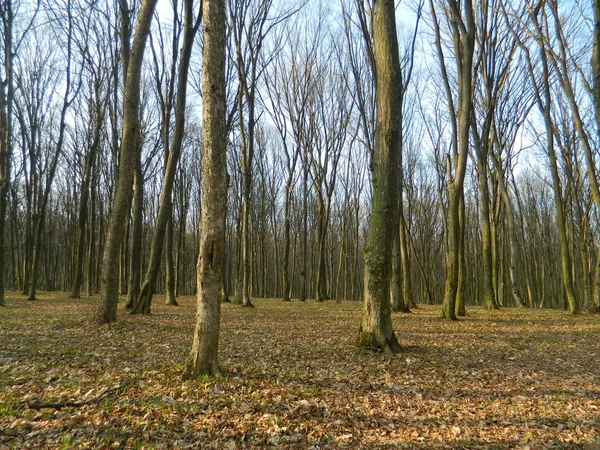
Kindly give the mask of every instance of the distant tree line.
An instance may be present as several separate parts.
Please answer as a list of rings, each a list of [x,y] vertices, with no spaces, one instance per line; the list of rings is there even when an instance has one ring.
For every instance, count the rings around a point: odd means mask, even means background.
[[[231,0],[226,3],[225,103],[227,202],[221,299],[251,306],[253,298],[364,300],[365,264],[374,245],[369,233],[374,204],[387,210],[380,246],[389,247],[389,280],[384,287],[393,311],[408,311],[420,303],[441,304],[448,320],[465,314],[469,305],[545,307],[597,311],[600,299],[600,260],[598,162],[600,111],[600,6],[580,2],[435,0],[402,4],[389,37],[398,68],[389,87],[396,108],[390,123],[398,144],[387,163],[393,175],[385,192],[378,190],[378,137],[377,83],[388,69],[377,67],[374,13],[383,1],[345,0],[331,8],[313,1]],[[112,306],[121,293],[134,313],[149,313],[154,292],[174,306],[178,296],[196,294],[203,204],[202,56],[204,48],[203,14],[198,1],[72,0],[46,1],[3,0],[0,4],[0,56],[2,71],[0,95],[0,304],[6,290],[18,290],[34,301],[37,290],[66,290],[74,297],[99,293]],[[102,312],[105,321],[116,320],[113,306]]]

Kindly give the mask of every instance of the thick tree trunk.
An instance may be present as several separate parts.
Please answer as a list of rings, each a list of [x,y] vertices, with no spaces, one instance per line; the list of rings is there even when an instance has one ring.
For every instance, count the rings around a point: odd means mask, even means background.
[[[96,312],[95,319],[97,323],[110,323],[116,321],[119,281],[119,251],[126,228],[131,187],[137,154],[139,150],[139,114],[141,70],[146,43],[157,0],[144,0],[140,8],[136,30],[127,68],[127,73],[124,91],[123,114],[123,134],[121,144],[120,160],[114,201],[106,235],[102,266],[101,298]]]
[[[398,206],[398,175],[401,145],[401,111],[402,105],[399,87],[402,81],[399,59],[393,0],[375,0],[371,17],[375,55],[376,93],[377,122],[375,138],[375,149],[372,162],[372,175],[373,191],[371,221],[369,228],[365,253],[364,299],[363,316],[357,344],[361,347],[380,350],[386,353],[397,353],[401,348],[392,327],[389,293],[390,294],[391,251],[389,243],[394,240],[393,234],[398,232],[397,214]]]
[[[224,0],[203,0],[204,38],[202,80],[203,102],[203,166],[204,170],[203,187],[203,208],[197,276],[197,297],[198,305],[195,330],[192,348],[187,366],[183,375],[184,380],[203,374],[208,375],[215,375],[220,373],[218,362],[218,348],[220,313],[220,291],[222,284],[225,243],[225,220],[227,196],[226,162],[225,87],[225,63],[226,21]]]

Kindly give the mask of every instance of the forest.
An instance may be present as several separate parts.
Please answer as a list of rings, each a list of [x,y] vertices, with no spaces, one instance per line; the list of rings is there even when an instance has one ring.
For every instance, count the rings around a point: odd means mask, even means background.
[[[595,352],[600,350],[600,190],[597,163],[600,146],[600,0],[335,0],[0,0],[0,318],[0,446],[54,448],[406,448],[588,448],[600,444]]]

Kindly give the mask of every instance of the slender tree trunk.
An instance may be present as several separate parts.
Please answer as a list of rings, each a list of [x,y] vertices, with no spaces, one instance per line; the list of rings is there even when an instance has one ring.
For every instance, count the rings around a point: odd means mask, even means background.
[[[340,247],[338,265],[335,287],[336,285],[336,293],[335,297],[338,303],[343,299],[346,300],[346,292],[342,288],[342,272],[347,256],[346,244],[347,222],[346,211],[347,213],[347,192],[346,194],[346,198],[344,202],[344,206],[341,215],[342,225],[341,223],[340,243]],[[346,271],[347,269],[347,263],[346,265]]]
[[[390,288],[391,303],[393,312],[402,312],[407,313],[411,312],[406,302],[406,298],[404,297],[403,284],[403,279],[404,275],[402,269],[402,263],[400,245],[400,232],[395,234],[392,243],[392,266]]]
[[[141,160],[141,152],[137,155],[137,159],[134,176],[134,203],[133,216],[131,220],[130,233],[131,250],[129,253],[129,265],[128,294],[127,301],[125,306],[128,310],[134,306],[140,291],[142,254],[142,239],[144,188],[144,178]]]
[[[12,149],[12,124],[13,86],[13,52],[12,37],[13,15],[12,0],[6,0],[3,5],[1,18],[4,24],[3,49],[3,64],[5,72],[5,79],[0,85],[0,306],[5,306],[5,265],[6,245],[5,241],[7,208],[11,179]]]
[[[480,151],[481,155],[478,154],[478,180],[480,195],[480,212],[482,248],[482,256],[483,262],[482,266],[483,274],[483,288],[484,302],[490,310],[499,308],[496,298],[492,274],[493,270],[492,245],[492,228],[490,222],[490,207],[488,183],[487,151]]]
[[[472,1],[466,0],[463,5],[465,19],[464,23],[458,3],[449,1],[452,28],[455,51],[463,56],[457,60],[458,78],[458,118],[456,152],[453,163],[455,169],[453,178],[450,172],[451,161],[447,161],[448,189],[448,229],[447,268],[442,315],[446,320],[456,320],[456,305],[460,309],[464,304],[464,258],[461,258],[461,247],[464,247],[464,233],[460,218],[461,202],[464,202],[464,183],[470,142],[469,142],[471,118],[473,112],[472,93],[473,89],[472,80],[475,33],[474,11]],[[461,21],[461,28],[456,21],[456,17]]]
[[[305,148],[303,161],[304,165],[303,170],[303,204],[302,227],[302,267],[300,275],[301,275],[301,292],[299,300],[302,301],[306,301],[307,297],[307,272],[308,250],[307,240],[308,238],[308,171],[309,169],[307,160],[308,154]]]
[[[225,84],[225,63],[226,21],[224,0],[203,0],[204,38],[202,80],[203,102],[203,166],[204,170],[203,187],[203,207],[197,277],[198,287],[196,325],[191,353],[183,376],[184,380],[203,374],[215,375],[220,373],[218,362],[218,348],[220,313],[220,290],[222,286],[224,254],[226,250],[225,243],[225,222],[227,195],[226,163]]]
[[[327,283],[326,270],[326,215],[327,215],[325,203],[322,199],[318,202],[317,235],[317,269],[316,292],[316,302],[322,302],[328,299],[326,283]]]
[[[94,238],[98,236],[96,228],[96,188],[93,182],[90,188],[90,205],[88,217],[89,223],[87,249],[87,292],[88,296],[92,296],[94,292],[94,254],[95,240]],[[93,175],[92,179],[95,180],[97,176]]]
[[[78,299],[82,296],[80,292],[83,279],[83,269],[85,250],[86,222],[88,221],[88,205],[93,168],[95,163],[95,155],[99,144],[100,136],[101,117],[96,117],[99,119],[95,125],[94,138],[90,149],[86,155],[84,169],[84,176],[81,188],[81,196],[77,228],[77,237],[75,267],[75,273],[71,293],[72,298]]]
[[[290,247],[290,226],[291,192],[290,180],[288,176],[288,183],[286,183],[284,202],[284,249],[282,275],[283,273],[283,301],[290,301],[291,285],[290,286],[289,271]]]
[[[117,178],[116,190],[106,235],[102,266],[101,298],[96,313],[95,320],[99,323],[110,323],[116,321],[119,280],[119,250],[126,228],[132,180],[139,148],[139,115],[141,71],[146,42],[154,12],[157,0],[144,0],[140,8],[136,30],[127,68],[127,73],[124,91],[123,114],[123,134],[121,144],[119,171]]]
[[[408,244],[408,232],[404,215],[403,199],[399,199],[399,209],[398,213],[399,227],[399,247],[402,276],[402,294],[404,306],[403,312],[410,312],[410,307],[416,308],[416,304],[414,300],[413,295],[410,266],[410,258]],[[402,191],[400,191],[399,196],[402,197]]]
[[[166,228],[165,253],[165,265],[166,269],[165,278],[166,295],[165,304],[171,306],[178,306],[175,296],[175,270],[173,254],[173,221],[172,212],[171,212]],[[172,204],[170,209],[172,210]]]

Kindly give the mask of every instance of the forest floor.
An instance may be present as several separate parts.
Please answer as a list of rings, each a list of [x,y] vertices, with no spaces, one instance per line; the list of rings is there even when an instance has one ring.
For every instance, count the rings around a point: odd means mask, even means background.
[[[208,448],[222,449],[263,448],[312,449],[357,448],[600,449],[600,316],[583,315],[572,317],[563,311],[469,308],[468,318],[452,323],[440,320],[440,307],[421,307],[410,314],[395,314],[393,324],[403,349],[393,358],[356,349],[352,343],[358,332],[362,306],[355,302],[303,303],[256,299],[254,310],[223,304],[220,360],[226,376],[182,382],[180,376],[192,342],[195,298],[182,297],[180,307],[161,306],[163,297],[156,297],[152,316],[130,316],[120,303],[118,322],[111,326],[92,326],[90,319],[96,299],[71,300],[66,293],[42,293],[36,303],[9,292],[7,306],[0,309],[0,448]],[[43,403],[80,402],[78,406],[36,409]]]

